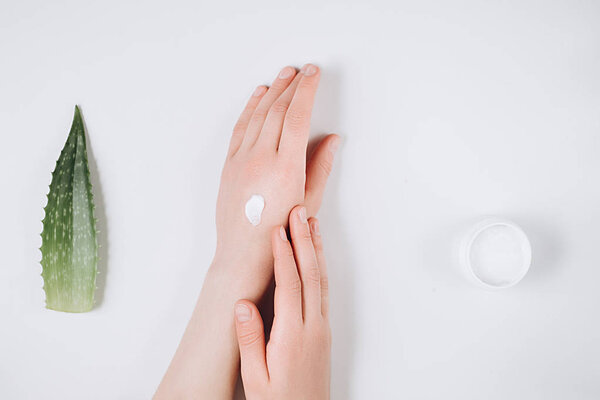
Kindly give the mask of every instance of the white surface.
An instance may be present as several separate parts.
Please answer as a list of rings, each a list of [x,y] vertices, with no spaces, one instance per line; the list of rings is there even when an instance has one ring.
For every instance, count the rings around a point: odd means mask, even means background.
[[[214,247],[214,208],[220,171],[230,131],[245,101],[257,84],[268,83],[285,64],[317,63],[324,69],[313,122],[313,133],[339,132],[344,140],[320,215],[330,265],[334,346],[332,393],[335,399],[598,399],[600,395],[599,248],[600,186],[600,4],[590,1],[384,2],[321,4],[310,2],[150,2],[14,1],[0,3],[0,316],[0,397],[7,399],[145,399],[151,396],[177,345],[195,301]],[[44,310],[39,261],[41,221],[50,174],[68,132],[75,103],[82,105],[94,166],[103,244],[100,304],[91,314],[73,315]],[[522,225],[531,238],[535,258],[528,276],[515,288],[495,293],[471,287],[454,266],[457,233],[483,214],[503,215]]]

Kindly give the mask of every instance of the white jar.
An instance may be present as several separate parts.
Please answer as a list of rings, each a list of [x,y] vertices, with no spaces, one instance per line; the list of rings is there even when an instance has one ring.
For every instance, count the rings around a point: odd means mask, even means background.
[[[460,261],[463,271],[471,282],[483,288],[494,290],[512,287],[522,280],[527,273],[531,263],[532,253],[530,242],[524,231],[515,223],[505,219],[496,217],[486,217],[472,227],[464,238],[460,251]]]

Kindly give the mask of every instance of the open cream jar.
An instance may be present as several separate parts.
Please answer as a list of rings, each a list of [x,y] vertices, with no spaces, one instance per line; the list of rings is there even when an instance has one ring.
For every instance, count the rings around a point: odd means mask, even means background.
[[[465,237],[461,247],[461,265],[468,278],[477,285],[489,289],[499,289],[511,287],[518,283],[527,273],[531,263],[532,253],[531,247],[528,237],[518,225],[505,219],[494,217],[488,217],[473,226]]]

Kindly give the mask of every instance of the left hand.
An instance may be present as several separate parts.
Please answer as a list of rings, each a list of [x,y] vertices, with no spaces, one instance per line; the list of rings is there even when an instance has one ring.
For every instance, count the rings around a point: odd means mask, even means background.
[[[329,135],[321,141],[307,165],[307,147],[309,135],[311,112],[320,77],[319,67],[307,63],[297,74],[293,67],[284,67],[269,89],[259,85],[243,111],[234,129],[222,174],[217,205],[217,249],[212,269],[220,272],[241,289],[238,293],[256,299],[264,292],[272,275],[270,257],[271,251],[269,233],[273,226],[286,224],[289,211],[295,204],[306,204],[308,216],[315,215],[320,206],[325,185],[332,166],[335,151],[340,140],[337,135]],[[254,193],[264,197],[265,205],[259,226],[253,226],[245,216],[245,204]]]

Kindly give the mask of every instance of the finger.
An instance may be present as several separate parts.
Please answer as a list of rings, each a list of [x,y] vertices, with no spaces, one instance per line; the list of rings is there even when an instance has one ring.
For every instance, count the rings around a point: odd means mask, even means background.
[[[268,146],[276,150],[278,148],[285,116],[301,78],[303,74],[297,74],[291,83],[273,104],[269,110],[257,143],[258,146]]]
[[[278,321],[282,320],[291,323],[302,322],[302,287],[295,260],[293,251],[284,228],[281,226],[273,230],[272,235],[272,244],[274,257],[275,293],[274,305],[275,317]]]
[[[284,119],[284,123],[279,146],[279,150],[284,156],[304,159],[309,135],[310,121],[314,100],[320,77],[320,72],[319,68],[311,64],[307,64],[299,71],[302,75],[287,112]]]
[[[316,258],[306,214],[306,210],[304,206],[297,206],[292,211],[290,219],[290,229],[294,253],[302,285],[303,313],[305,320],[321,315],[321,304],[320,273]]]
[[[239,148],[242,142],[251,117],[264,94],[267,92],[267,87],[262,85],[257,87],[248,101],[235,126],[234,127],[230,142],[228,153],[228,156],[232,156]]]
[[[305,204],[307,209],[308,215],[312,216],[316,215],[320,207],[327,181],[332,169],[335,153],[339,145],[341,139],[335,134],[329,135],[320,142],[312,155],[307,166],[305,192]]]
[[[320,273],[321,303],[321,312],[324,317],[328,316],[329,289],[327,269],[323,249],[322,240],[319,227],[319,221],[315,218],[309,218],[308,222],[310,227],[313,246],[315,250],[316,258]]]
[[[262,319],[258,310],[254,304],[247,300],[239,300],[235,306],[235,321],[237,338],[240,352],[241,364],[241,373],[244,384],[250,386],[268,381],[268,373],[266,361],[266,353],[264,332]]]
[[[288,86],[296,74],[295,68],[288,66],[283,68],[268,90],[257,105],[251,117],[241,146],[248,148],[254,145],[261,131],[268,112],[272,105]]]

